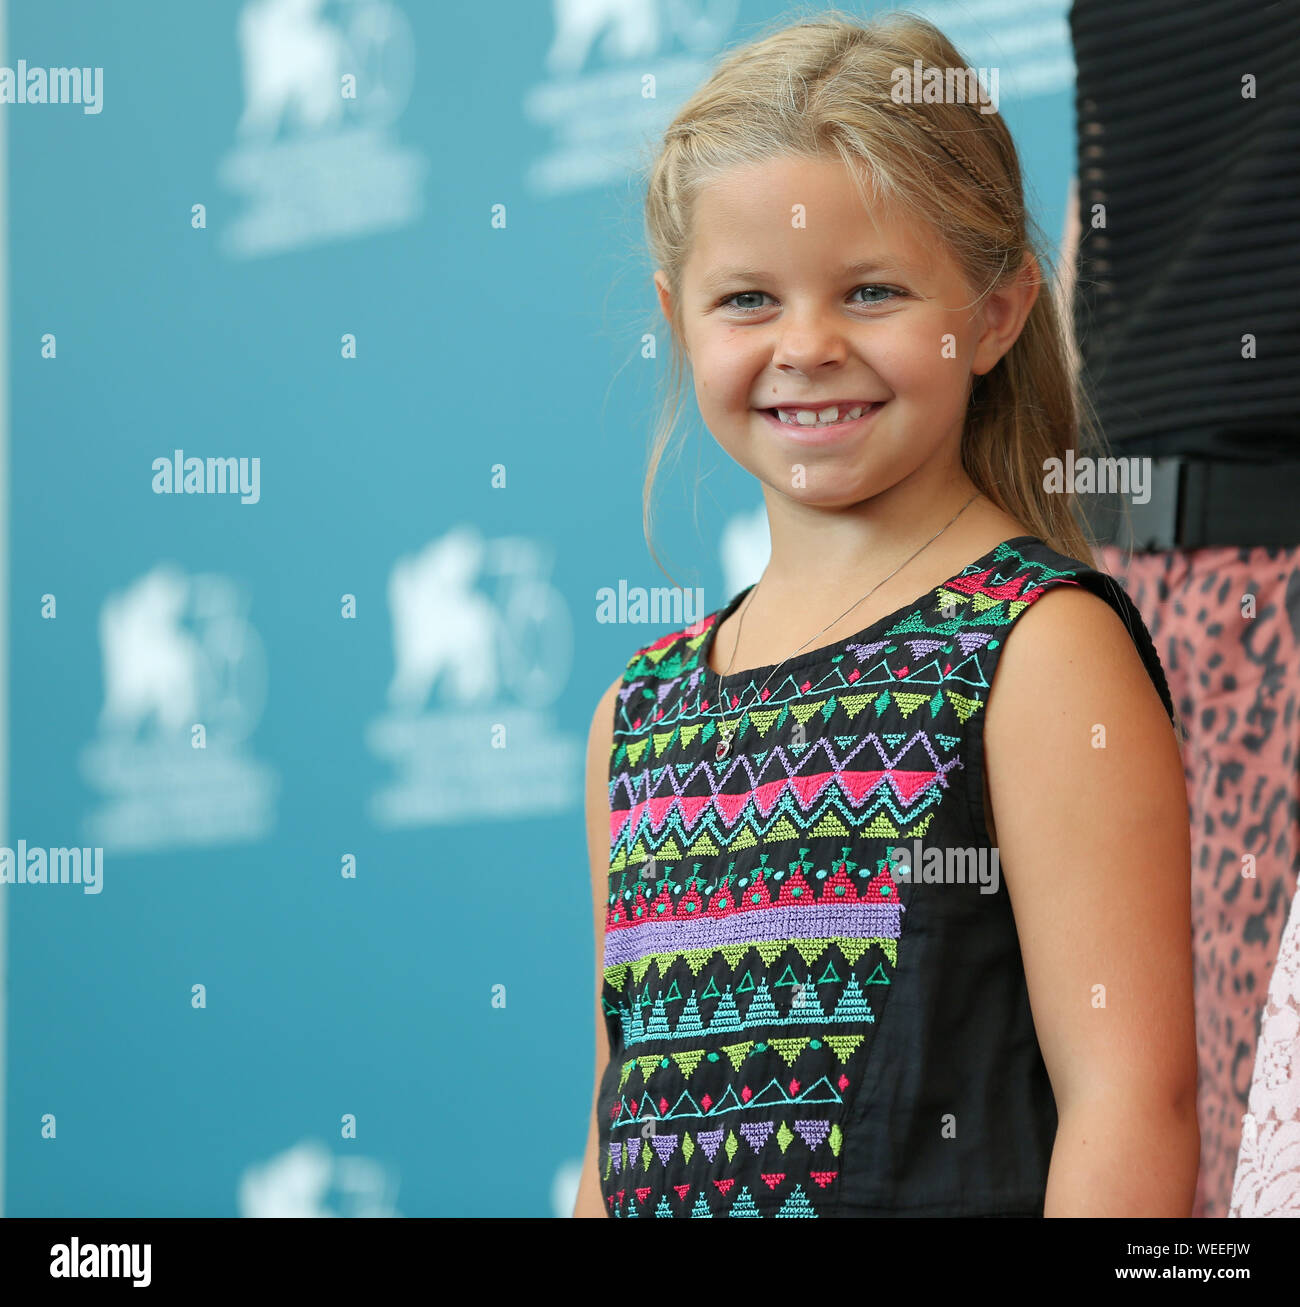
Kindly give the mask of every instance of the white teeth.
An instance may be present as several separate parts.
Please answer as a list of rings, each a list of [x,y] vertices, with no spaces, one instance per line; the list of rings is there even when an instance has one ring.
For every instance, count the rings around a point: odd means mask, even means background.
[[[849,407],[842,409],[838,406],[832,406],[816,411],[808,409],[793,410],[777,408],[779,420],[785,423],[806,426],[831,425],[844,420],[855,420],[872,405],[867,404]]]

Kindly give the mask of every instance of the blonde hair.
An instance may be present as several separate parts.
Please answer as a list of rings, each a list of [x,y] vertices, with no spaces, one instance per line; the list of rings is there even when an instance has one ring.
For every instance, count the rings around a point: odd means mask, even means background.
[[[672,303],[671,368],[649,454],[643,493],[643,531],[654,558],[652,490],[680,418],[687,367],[681,325],[683,269],[691,246],[694,201],[703,187],[725,170],[784,157],[842,160],[862,192],[912,215],[931,227],[976,295],[975,305],[1020,277],[1027,256],[1041,268],[1047,245],[1026,212],[1018,153],[1002,115],[968,103],[898,103],[890,94],[898,68],[966,69],[966,62],[937,27],[915,14],[895,12],[862,22],[832,9],[779,29],[729,53],[675,115],[645,171],[645,234],[650,254],[667,281]],[[1049,493],[1042,483],[1048,458],[1065,459],[1066,450],[1103,457],[1108,446],[1091,407],[1079,389],[1071,345],[1056,295],[1039,293],[1012,348],[973,387],[961,444],[962,467],[981,493],[1054,549],[1104,571],[1094,552],[1096,540],[1072,493]]]

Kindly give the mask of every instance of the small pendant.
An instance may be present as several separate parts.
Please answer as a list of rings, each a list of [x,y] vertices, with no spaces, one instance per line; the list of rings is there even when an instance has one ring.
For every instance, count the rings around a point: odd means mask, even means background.
[[[715,751],[715,757],[717,761],[722,761],[728,754],[730,750],[730,737],[724,737],[720,739]]]

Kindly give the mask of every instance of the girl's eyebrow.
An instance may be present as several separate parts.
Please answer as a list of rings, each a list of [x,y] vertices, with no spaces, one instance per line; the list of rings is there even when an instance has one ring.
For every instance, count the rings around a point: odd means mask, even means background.
[[[900,258],[889,254],[884,254],[875,259],[845,265],[839,271],[838,276],[877,275],[888,272],[903,272],[919,276],[922,270]],[[731,267],[717,270],[705,278],[705,285],[709,288],[733,281],[774,281],[774,275],[761,270]]]

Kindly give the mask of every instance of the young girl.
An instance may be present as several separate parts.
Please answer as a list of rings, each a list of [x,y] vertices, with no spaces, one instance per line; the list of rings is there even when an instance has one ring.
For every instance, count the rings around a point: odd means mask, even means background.
[[[1083,561],[1091,552],[1050,462],[1078,446],[1079,423],[1057,317],[1029,240],[1016,149],[988,102],[908,98],[915,68],[963,71],[961,57],[933,26],[905,14],[862,25],[835,14],[784,29],[730,56],[672,122],[649,176],[647,215],[659,302],[672,331],[676,378],[689,366],[702,419],[722,447],[759,482],[770,521],[771,559],[759,582],[701,621],[638,650],[596,707],[588,750],[588,820],[597,943],[597,1058],[591,1129],[576,1213],[618,1216],[1188,1215],[1197,1165],[1187,803],[1169,690],[1146,629],[1118,585]]]

